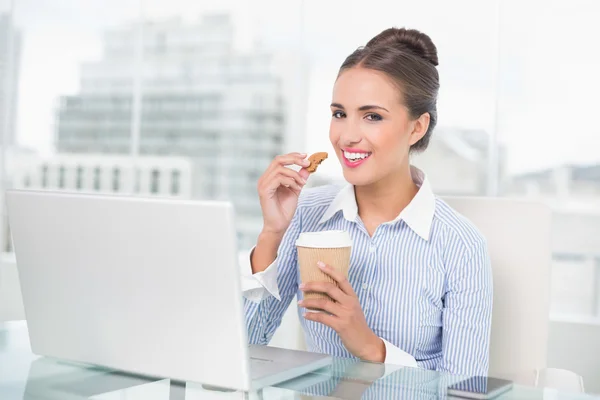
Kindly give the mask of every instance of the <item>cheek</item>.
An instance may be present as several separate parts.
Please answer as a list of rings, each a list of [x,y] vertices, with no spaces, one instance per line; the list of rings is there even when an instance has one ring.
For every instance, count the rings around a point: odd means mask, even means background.
[[[334,147],[336,146],[339,141],[340,137],[340,132],[339,127],[336,126],[335,121],[332,120],[330,124],[329,131],[329,135],[330,141]]]
[[[375,149],[382,150],[390,150],[395,149],[402,145],[403,138],[402,132],[399,132],[397,128],[391,125],[379,124],[381,125],[373,125],[368,127],[365,132],[365,137]]]
[[[377,140],[378,147],[398,150],[410,148],[410,136],[408,128],[405,124],[389,124],[381,127],[377,133],[371,136],[373,140]]]

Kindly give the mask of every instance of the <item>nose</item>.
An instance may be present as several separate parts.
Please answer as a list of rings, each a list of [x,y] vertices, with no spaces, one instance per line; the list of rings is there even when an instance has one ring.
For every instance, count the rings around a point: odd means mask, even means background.
[[[362,141],[362,135],[358,127],[354,126],[354,124],[346,124],[340,136],[340,140],[343,147],[350,147],[356,145]]]

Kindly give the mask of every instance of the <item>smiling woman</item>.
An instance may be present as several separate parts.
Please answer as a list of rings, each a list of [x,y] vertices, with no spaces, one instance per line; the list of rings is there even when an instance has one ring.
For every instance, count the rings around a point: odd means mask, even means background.
[[[492,277],[486,241],[471,223],[434,195],[425,174],[410,164],[409,153],[426,149],[437,121],[437,95],[439,86],[437,50],[431,39],[420,31],[392,28],[384,31],[346,58],[341,67],[333,89],[329,138],[343,169],[347,187],[327,186],[305,189],[308,163],[305,154],[293,153],[277,157],[259,180],[258,188],[263,215],[263,230],[246,266],[253,274],[246,283],[245,305],[250,341],[266,344],[273,335],[293,297],[298,296],[301,309],[321,309],[324,313],[299,313],[309,350],[345,357],[355,357],[371,361],[418,366],[457,374],[487,375],[492,303]],[[295,243],[301,232],[340,230],[348,232],[353,242],[348,278],[321,262],[316,263],[335,283],[311,282],[300,284]],[[304,292],[322,292],[330,296],[317,299],[302,298]],[[289,169],[288,165],[301,166],[300,172]]]

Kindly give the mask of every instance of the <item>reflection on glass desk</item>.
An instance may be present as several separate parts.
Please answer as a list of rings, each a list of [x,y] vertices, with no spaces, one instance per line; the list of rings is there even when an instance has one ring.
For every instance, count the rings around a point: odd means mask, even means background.
[[[33,355],[29,348],[26,325],[22,323],[7,323],[0,327],[0,400],[39,400],[45,399],[56,400],[84,399],[105,400],[144,400],[273,399],[321,399],[325,398],[348,399],[435,399],[446,398],[445,387],[466,378],[446,375],[431,371],[359,362],[348,359],[335,359],[331,366],[256,393],[242,393],[207,387],[197,383],[176,382],[166,379],[142,377],[101,368],[66,362]],[[516,384],[512,390],[502,395],[497,399],[600,399],[590,395],[550,391]]]

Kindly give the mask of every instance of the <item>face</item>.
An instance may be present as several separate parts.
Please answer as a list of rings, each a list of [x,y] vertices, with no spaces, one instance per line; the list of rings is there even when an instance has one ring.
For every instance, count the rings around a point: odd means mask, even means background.
[[[430,116],[426,114],[416,119],[411,118],[409,111],[402,103],[402,95],[397,87],[384,73],[364,68],[351,68],[341,74],[334,85],[331,109],[330,140],[342,165],[345,179],[356,187],[373,184],[407,170],[409,161],[409,147],[415,143],[426,133]]]

